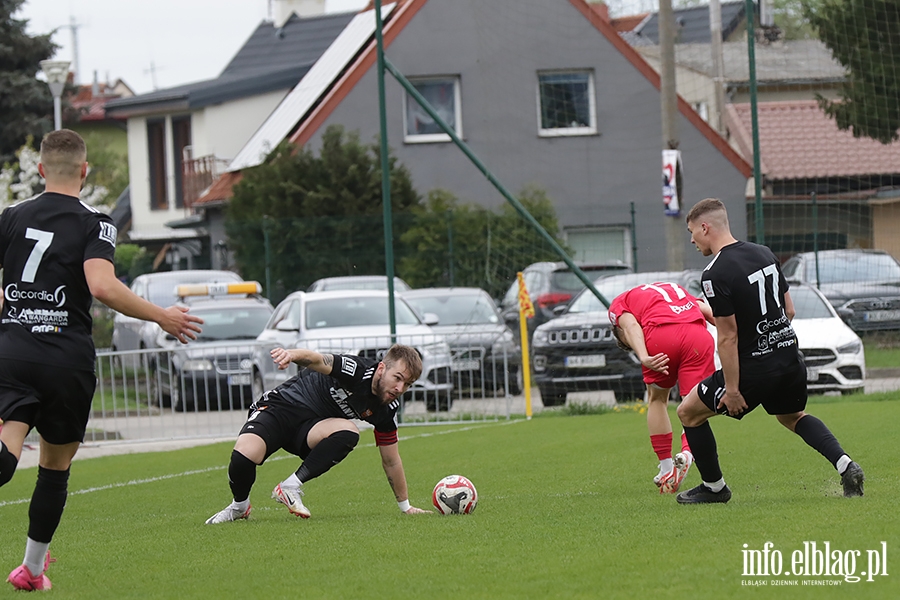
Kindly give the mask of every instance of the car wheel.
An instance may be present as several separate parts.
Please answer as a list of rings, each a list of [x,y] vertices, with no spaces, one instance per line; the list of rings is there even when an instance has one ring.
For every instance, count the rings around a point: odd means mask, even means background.
[[[567,394],[565,391],[560,392],[552,388],[539,387],[542,403],[546,407],[565,405]]]
[[[449,411],[452,405],[452,396],[450,392],[434,392],[430,393],[426,392],[426,396],[425,400],[426,404],[426,409],[431,412],[444,412]]]

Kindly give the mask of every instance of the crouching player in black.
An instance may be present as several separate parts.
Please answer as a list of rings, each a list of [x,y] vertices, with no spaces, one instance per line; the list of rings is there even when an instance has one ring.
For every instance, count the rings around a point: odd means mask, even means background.
[[[310,518],[310,512],[302,503],[302,484],[321,475],[340,462],[354,449],[359,440],[359,429],[350,419],[359,419],[374,425],[376,444],[380,451],[383,467],[401,511],[407,514],[430,513],[409,504],[406,478],[398,449],[396,414],[400,404],[400,397],[421,374],[422,364],[418,352],[411,347],[397,344],[390,348],[381,362],[357,356],[324,354],[309,350],[275,348],[270,354],[280,370],[286,369],[292,362],[310,369],[309,374],[299,374],[263,395],[251,406],[249,417],[241,430],[231,457],[228,474],[233,500],[230,505],[207,520],[207,525],[248,518],[251,510],[249,496],[256,477],[256,467],[281,448],[302,458],[303,462],[297,471],[274,488],[272,497],[287,507],[291,514],[305,518]]]

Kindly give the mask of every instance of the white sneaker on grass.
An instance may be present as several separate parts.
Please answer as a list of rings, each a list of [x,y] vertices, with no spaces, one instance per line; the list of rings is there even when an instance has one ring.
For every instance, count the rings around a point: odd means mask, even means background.
[[[298,516],[305,519],[310,517],[311,513],[304,505],[302,501],[303,491],[298,487],[294,487],[278,484],[274,489],[272,493],[272,498],[286,506],[291,514]]]
[[[235,507],[234,501],[229,506],[206,520],[206,524],[215,524],[239,520],[248,518],[252,507],[248,505],[248,507],[243,511]]]

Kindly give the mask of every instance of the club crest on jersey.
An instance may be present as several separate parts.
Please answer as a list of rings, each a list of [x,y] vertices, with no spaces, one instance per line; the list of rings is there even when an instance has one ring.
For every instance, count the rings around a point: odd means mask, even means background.
[[[708,298],[714,297],[715,295],[712,281],[708,280],[703,280],[702,284],[704,295]]]
[[[355,374],[356,366],[357,366],[356,362],[352,360],[342,356],[341,361],[341,372],[349,376],[353,376]]]
[[[117,228],[113,224],[105,222],[100,222],[100,228],[99,239],[108,242],[114,247],[116,246]]]

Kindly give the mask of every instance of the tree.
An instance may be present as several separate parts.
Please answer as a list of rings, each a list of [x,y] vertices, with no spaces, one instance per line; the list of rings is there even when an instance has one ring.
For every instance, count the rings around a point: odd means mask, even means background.
[[[773,0],[772,5],[775,25],[783,32],[783,39],[788,40],[810,39],[816,37],[816,32],[807,18],[805,8],[819,5],[822,0]]]
[[[819,37],[831,50],[834,56],[848,71],[847,79],[839,87],[839,101],[830,101],[818,94],[817,99],[823,110],[834,119],[841,130],[852,130],[854,137],[868,137],[887,144],[900,138],[900,44],[897,33],[900,29],[900,4],[895,0],[824,0],[819,4],[805,5],[805,14],[818,33]]]
[[[30,138],[40,140],[45,132],[52,129],[53,100],[47,84],[35,78],[40,69],[40,61],[51,58],[57,47],[51,40],[51,34],[30,36],[25,33],[27,21],[13,18],[25,0],[0,0],[0,116],[0,166],[15,161],[15,152]]]
[[[413,221],[401,238],[408,250],[400,263],[399,270],[405,280],[415,287],[445,286],[450,285],[479,287],[486,290],[494,297],[502,295],[520,270],[531,263],[546,260],[561,260],[540,235],[511,205],[505,202],[497,212],[472,204],[461,204],[453,194],[445,190],[431,190],[423,206],[413,210]],[[552,203],[543,190],[535,187],[527,187],[518,194],[519,201],[538,222],[564,248],[564,243],[557,237],[559,225]]]
[[[269,276],[276,290],[266,290],[270,298],[278,298],[282,293],[304,288],[317,278],[333,275],[381,274],[385,272],[380,155],[379,144],[363,145],[357,133],[346,133],[342,127],[332,125],[325,131],[319,156],[307,148],[298,148],[286,143],[279,145],[267,158],[264,164],[244,172],[243,180],[236,187],[226,212],[226,231],[240,271],[247,278],[266,281],[266,256],[269,255]],[[392,210],[396,216],[409,211],[420,203],[419,196],[413,188],[409,171],[390,156]]]

